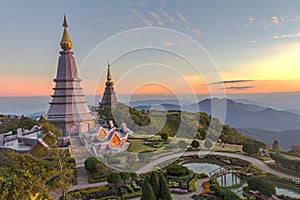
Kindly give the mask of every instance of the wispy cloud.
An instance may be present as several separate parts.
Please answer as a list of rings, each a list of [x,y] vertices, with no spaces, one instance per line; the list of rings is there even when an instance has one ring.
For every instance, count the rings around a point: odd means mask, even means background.
[[[143,16],[140,12],[132,8],[130,8],[129,11],[133,14],[137,16],[141,21],[147,25],[147,26],[152,27],[154,23],[148,19]]]
[[[255,86],[233,86],[231,87],[225,87],[226,90],[245,90],[253,88],[255,88]],[[221,89],[225,89],[223,88],[218,88]]]
[[[255,20],[254,17],[250,16],[248,16],[248,23],[251,23]]]
[[[280,39],[291,38],[300,37],[300,32],[294,32],[296,33],[287,34],[277,35],[273,36],[274,39]]]
[[[169,19],[170,22],[175,23],[175,21],[173,17],[167,14],[168,13],[161,9],[158,11],[160,11],[162,15]]]
[[[228,80],[226,81],[214,82],[210,84],[223,84],[238,83],[251,82],[255,80]]]
[[[172,42],[165,42],[164,45],[166,47],[170,47],[174,45],[176,43]]]
[[[272,24],[276,25],[279,24],[279,20],[277,16],[273,16],[272,19]]]
[[[163,26],[164,24],[160,18],[158,14],[152,11],[150,11],[149,14],[151,16],[155,19],[158,25]]]
[[[105,19],[100,17],[97,17],[97,20],[103,23],[108,24],[109,23],[108,20]]]
[[[182,20],[183,21],[187,21],[187,20],[182,14],[178,13],[177,14],[178,18]]]

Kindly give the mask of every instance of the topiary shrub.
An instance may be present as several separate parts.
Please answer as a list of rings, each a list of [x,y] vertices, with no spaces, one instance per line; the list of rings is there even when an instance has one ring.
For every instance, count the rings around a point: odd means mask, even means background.
[[[177,177],[181,176],[185,176],[189,174],[189,169],[187,167],[179,165],[178,165],[175,164],[171,165],[167,167],[166,168],[167,174],[173,176],[177,176]]]

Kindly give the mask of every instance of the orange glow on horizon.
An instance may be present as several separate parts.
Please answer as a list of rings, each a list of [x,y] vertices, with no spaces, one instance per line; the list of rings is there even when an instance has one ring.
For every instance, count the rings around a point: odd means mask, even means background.
[[[19,78],[16,80],[4,78],[0,80],[0,96],[49,96],[53,94],[54,81],[48,80],[44,78],[36,79],[30,79],[29,81],[25,78]],[[259,93],[286,92],[300,91],[300,80],[258,80],[249,82],[241,83],[224,84],[227,94],[236,94]],[[137,94],[154,95],[156,94],[161,95],[191,94],[192,89],[195,94],[217,94],[222,93],[222,84],[212,84],[206,85],[201,81],[190,82],[192,88],[189,92],[180,90],[180,88],[172,91],[166,86],[156,85],[158,84],[145,85],[136,89],[136,90],[131,93]],[[83,91],[85,95],[94,95],[95,90],[86,83],[83,87]],[[118,90],[118,88],[115,88],[117,94],[125,95],[130,93],[131,91]],[[102,95],[104,90],[104,86],[97,88],[97,95]]]

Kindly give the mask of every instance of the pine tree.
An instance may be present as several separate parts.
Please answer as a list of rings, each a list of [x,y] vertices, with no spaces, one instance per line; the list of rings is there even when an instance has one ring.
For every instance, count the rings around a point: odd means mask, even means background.
[[[275,140],[272,145],[272,149],[275,150],[280,151],[280,145],[278,140]]]
[[[165,178],[163,174],[161,174],[159,178],[160,188],[160,198],[163,200],[172,200],[171,194],[169,188],[169,187]]]
[[[158,176],[156,172],[154,171],[153,171],[150,176],[149,184],[150,184],[153,190],[157,200],[158,198],[159,200],[160,193],[159,195],[160,191],[160,188]]]
[[[141,200],[156,200],[156,198],[153,190],[150,184],[149,183],[145,183],[147,184],[143,187],[142,192]]]

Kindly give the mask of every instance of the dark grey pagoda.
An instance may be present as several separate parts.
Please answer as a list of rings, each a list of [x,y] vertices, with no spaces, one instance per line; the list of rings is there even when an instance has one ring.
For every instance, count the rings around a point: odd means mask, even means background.
[[[54,93],[52,96],[52,100],[50,103],[50,107],[46,115],[46,119],[50,122],[54,124],[56,128],[62,131],[64,137],[81,134],[82,133],[89,132],[94,129],[94,123],[95,117],[91,113],[84,98],[84,94],[80,85],[81,80],[78,76],[76,62],[73,56],[73,52],[71,51],[72,45],[67,29],[68,25],[65,16],[63,24],[64,30],[60,45],[62,49],[58,62],[57,75],[54,80],[55,84]]]
[[[104,106],[110,105],[108,106],[113,106],[117,104],[117,100],[113,85],[112,76],[110,70],[110,65],[108,62],[107,78],[106,85],[102,98],[101,102],[98,104],[100,105],[99,108],[102,109],[106,107]]]

